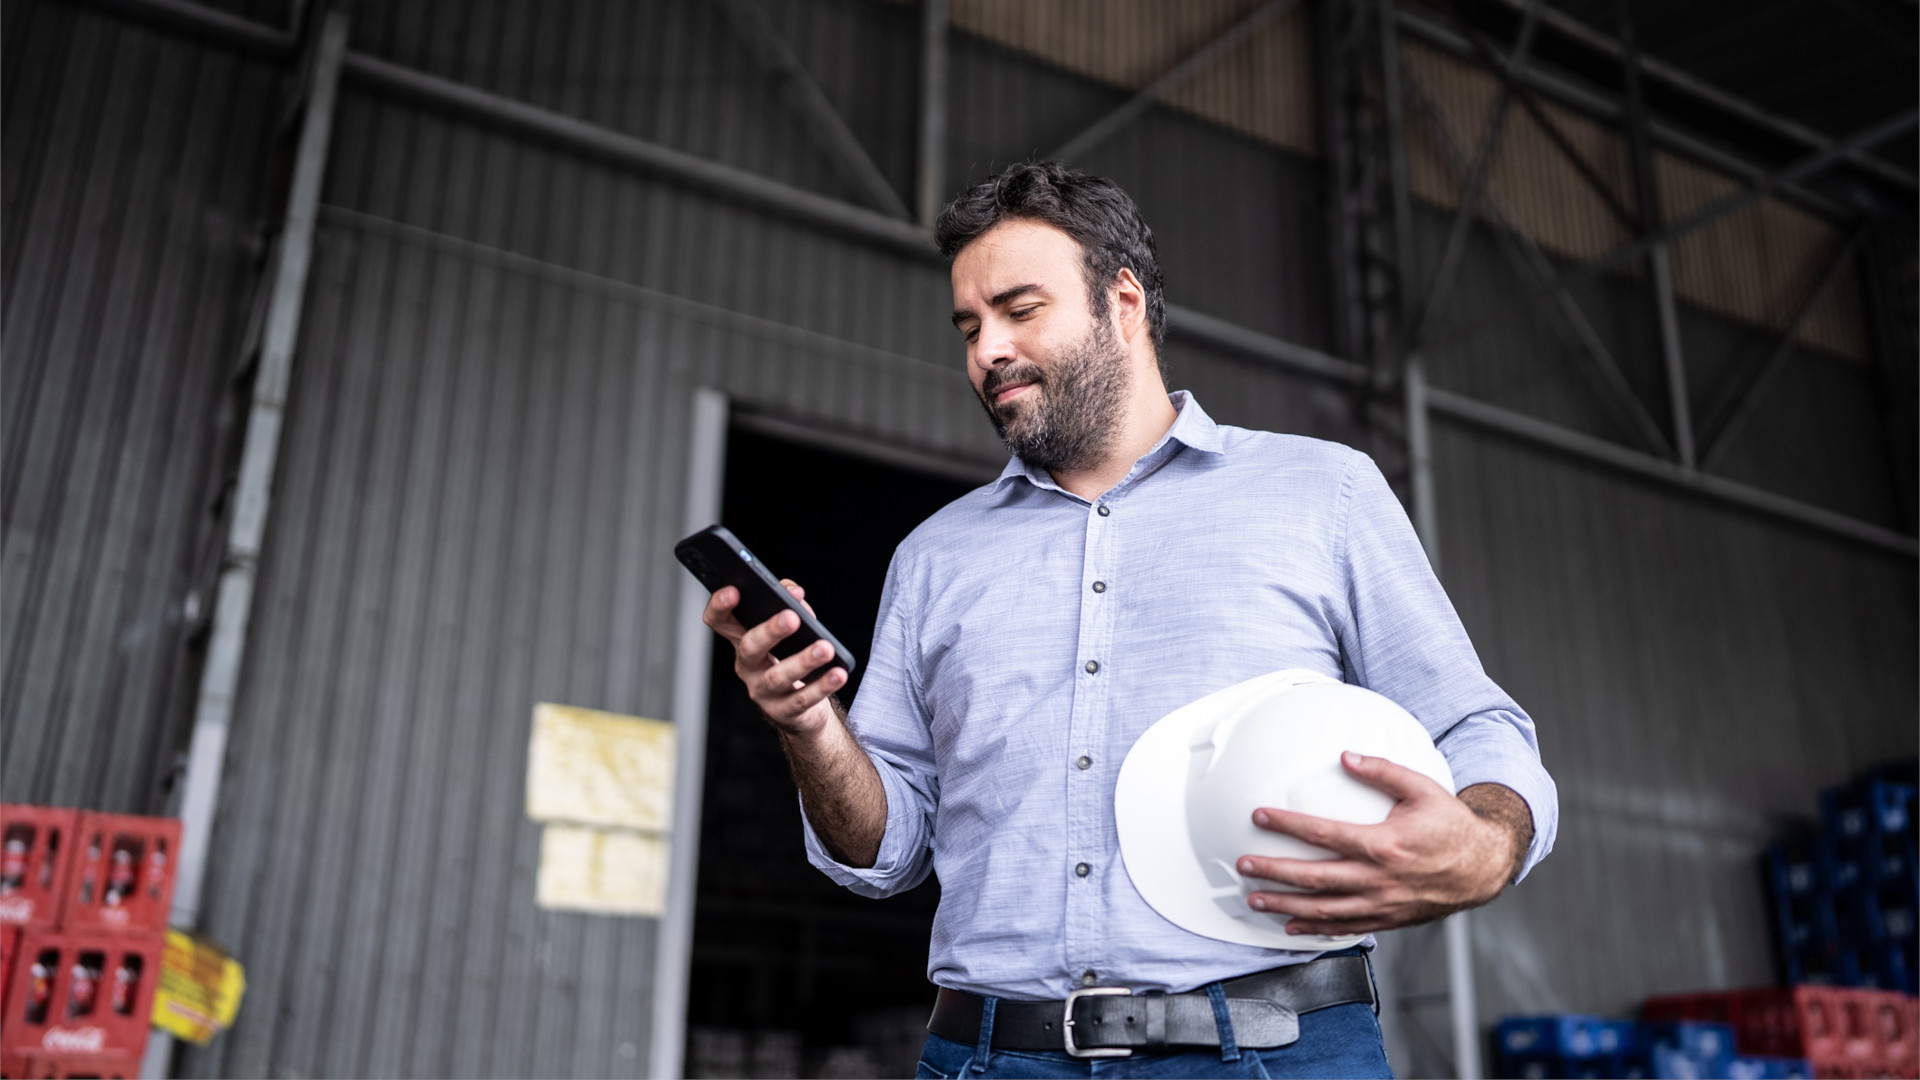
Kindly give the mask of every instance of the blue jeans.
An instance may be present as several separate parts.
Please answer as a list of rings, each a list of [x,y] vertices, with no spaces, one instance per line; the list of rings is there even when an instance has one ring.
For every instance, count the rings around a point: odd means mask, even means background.
[[[1376,1017],[1370,1005],[1355,1003],[1314,1011],[1300,1016],[1300,1039],[1286,1046],[1263,1049],[1240,1048],[1233,1041],[1230,1021],[1216,1008],[1222,1046],[1218,1049],[1149,1054],[1137,1052],[1126,1058],[1076,1059],[1061,1051],[982,1050],[991,1043],[991,1010],[983,1019],[979,1045],[968,1046],[929,1034],[915,1076],[921,1080],[989,1080],[996,1078],[1248,1077],[1301,1078],[1322,1077],[1393,1078]]]

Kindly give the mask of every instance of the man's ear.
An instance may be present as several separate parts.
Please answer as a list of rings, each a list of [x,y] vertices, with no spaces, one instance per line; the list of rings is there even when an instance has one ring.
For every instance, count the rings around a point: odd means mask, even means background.
[[[1148,328],[1147,305],[1144,289],[1130,269],[1123,267],[1118,271],[1110,288],[1111,309],[1119,323],[1121,339],[1130,341],[1140,334],[1146,333]]]

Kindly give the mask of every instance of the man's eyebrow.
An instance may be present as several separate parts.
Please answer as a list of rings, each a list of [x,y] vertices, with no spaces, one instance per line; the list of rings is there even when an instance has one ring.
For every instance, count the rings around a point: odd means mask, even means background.
[[[1036,283],[1023,283],[1005,289],[990,298],[989,306],[997,308],[1027,293],[1041,290],[1042,286]],[[975,317],[975,313],[970,309],[956,309],[952,314],[952,322],[957,326],[964,319]]]

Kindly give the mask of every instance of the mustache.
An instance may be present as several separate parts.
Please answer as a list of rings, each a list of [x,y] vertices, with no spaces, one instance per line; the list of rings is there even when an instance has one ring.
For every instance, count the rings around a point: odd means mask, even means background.
[[[1023,363],[1000,368],[996,368],[988,372],[983,379],[980,393],[989,403],[999,391],[1010,384],[1029,383],[1037,385],[1044,384],[1046,380],[1040,368],[1030,363]]]

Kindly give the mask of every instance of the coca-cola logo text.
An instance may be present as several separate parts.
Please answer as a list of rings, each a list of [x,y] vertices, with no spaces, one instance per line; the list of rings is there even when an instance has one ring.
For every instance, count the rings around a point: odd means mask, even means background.
[[[35,905],[33,899],[26,897],[12,897],[0,900],[0,923],[24,924],[31,920]]]
[[[106,1049],[106,1031],[96,1026],[75,1029],[54,1028],[47,1031],[42,1038],[42,1048],[49,1051],[67,1053],[100,1053]]]

